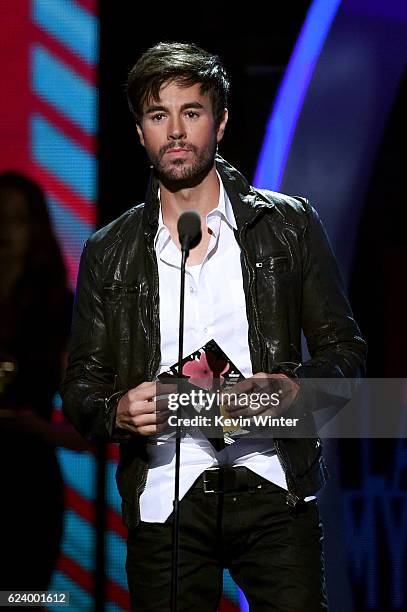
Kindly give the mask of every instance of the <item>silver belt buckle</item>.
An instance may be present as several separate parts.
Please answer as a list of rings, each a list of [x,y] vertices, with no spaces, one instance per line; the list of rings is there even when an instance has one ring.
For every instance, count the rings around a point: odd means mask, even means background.
[[[206,486],[209,481],[205,478],[205,472],[210,471],[219,471],[219,468],[215,467],[210,467],[212,468],[208,468],[204,471],[203,482],[204,486],[203,487],[204,493],[214,493],[218,492],[214,489],[207,489],[207,487]]]
[[[287,505],[292,506],[290,507],[295,507],[300,500],[300,497],[296,495],[291,492],[288,492],[286,496],[286,501]]]

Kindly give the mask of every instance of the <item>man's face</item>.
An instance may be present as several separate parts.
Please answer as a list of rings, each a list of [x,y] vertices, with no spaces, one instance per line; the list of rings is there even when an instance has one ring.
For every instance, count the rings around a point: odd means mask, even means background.
[[[210,170],[213,166],[217,143],[222,139],[227,120],[227,109],[220,125],[216,128],[209,93],[200,94],[200,83],[189,87],[182,87],[175,82],[170,82],[163,85],[160,90],[159,100],[150,100],[145,103],[141,123],[137,128],[141,143],[146,149],[149,159],[155,168],[159,178],[164,183],[169,183],[175,186],[192,184],[202,179]]]

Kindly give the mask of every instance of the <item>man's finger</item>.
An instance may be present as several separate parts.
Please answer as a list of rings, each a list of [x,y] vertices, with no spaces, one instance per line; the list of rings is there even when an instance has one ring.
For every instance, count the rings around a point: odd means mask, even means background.
[[[138,401],[136,402],[132,402],[129,407],[129,414],[133,417],[142,414],[147,414],[156,412],[156,406],[155,402],[151,401]]]
[[[249,378],[235,384],[231,390],[225,391],[222,392],[222,399],[225,398],[227,402],[229,397],[234,398],[238,394],[245,393],[252,391],[256,381],[253,381]]]
[[[144,382],[132,389],[128,390],[128,397],[130,401],[142,401],[150,399],[156,394],[156,381],[151,381],[149,382]]]
[[[137,427],[142,427],[148,425],[152,425],[157,423],[157,414],[155,413],[151,413],[147,414],[141,414],[137,415],[132,418],[132,423]]]

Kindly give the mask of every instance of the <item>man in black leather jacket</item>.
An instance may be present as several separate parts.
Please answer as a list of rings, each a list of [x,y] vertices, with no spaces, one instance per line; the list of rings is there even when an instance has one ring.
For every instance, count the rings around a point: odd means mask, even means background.
[[[135,207],[93,235],[85,245],[78,278],[69,361],[62,392],[65,413],[81,433],[89,439],[121,442],[117,482],[122,499],[123,518],[136,545],[136,556],[129,546],[127,567],[132,604],[149,606],[141,609],[165,609],[166,590],[154,588],[155,567],[163,562],[158,551],[156,559],[144,556],[158,537],[143,535],[139,501],[148,477],[147,439],[160,430],[154,403],[156,378],[161,365],[160,338],[159,276],[154,242],[158,228],[160,207],[175,244],[177,216],[182,210],[172,206],[178,193],[196,195],[204,183],[210,196],[208,206],[198,209],[203,219],[216,203],[219,176],[232,206],[236,224],[234,235],[239,248],[248,327],[247,339],[253,374],[285,378],[296,396],[301,379],[356,379],[363,375],[366,348],[345,295],[336,263],[317,213],[306,199],[253,188],[237,170],[215,153],[227,123],[226,99],[228,81],[218,59],[194,46],[167,42],[147,51],[129,75],[128,95],[141,141],[154,168],[145,203]],[[316,566],[307,554],[316,547],[321,535],[314,515],[312,525],[304,523],[302,531],[284,526],[295,534],[314,529],[314,542],[303,542],[303,572],[295,559],[281,578],[273,564],[267,570],[268,553],[258,553],[268,579],[251,588],[260,573],[251,560],[244,569],[230,564],[236,578],[257,610],[326,610],[320,550]],[[265,509],[270,517],[277,507],[289,521],[300,520],[316,502],[304,502],[324,485],[327,473],[318,436],[274,439],[275,451],[284,470],[288,490],[269,484],[279,501],[269,507],[270,499],[258,497],[253,503]],[[215,609],[220,585],[211,600],[209,595],[188,600],[189,585],[182,569],[181,609]],[[301,391],[288,410],[312,421],[313,401],[301,402]],[[217,68],[191,78],[191,58]],[[146,595],[133,577],[145,567],[151,588]],[[204,226],[202,244],[193,261],[202,262],[210,237]],[[306,338],[311,359],[301,362],[301,329]],[[138,89],[148,73],[151,77],[143,96]],[[195,103],[181,104],[188,92],[195,94]],[[255,487],[268,489],[263,478]],[[200,580],[213,580],[201,570]],[[143,564],[136,567],[137,553]],[[185,499],[194,500],[189,491]]]

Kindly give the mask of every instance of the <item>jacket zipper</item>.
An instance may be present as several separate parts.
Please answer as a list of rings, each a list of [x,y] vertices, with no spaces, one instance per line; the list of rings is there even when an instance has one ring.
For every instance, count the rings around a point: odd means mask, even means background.
[[[296,490],[290,470],[287,462],[285,453],[282,448],[278,439],[274,439],[274,444],[276,451],[277,456],[285,474],[287,484],[286,504],[294,508],[301,499],[295,492]]]
[[[264,338],[260,330],[260,325],[256,302],[254,295],[253,286],[254,278],[253,269],[249,262],[248,252],[244,244],[244,238],[243,234],[247,231],[247,224],[245,224],[240,231],[238,235],[239,237],[238,243],[242,250],[245,257],[245,264],[247,269],[249,273],[249,291],[252,305],[255,317],[255,323],[254,327],[257,337],[259,347],[263,346],[260,338],[263,338],[263,345],[264,343]],[[263,367],[264,354],[261,357],[261,363]]]

